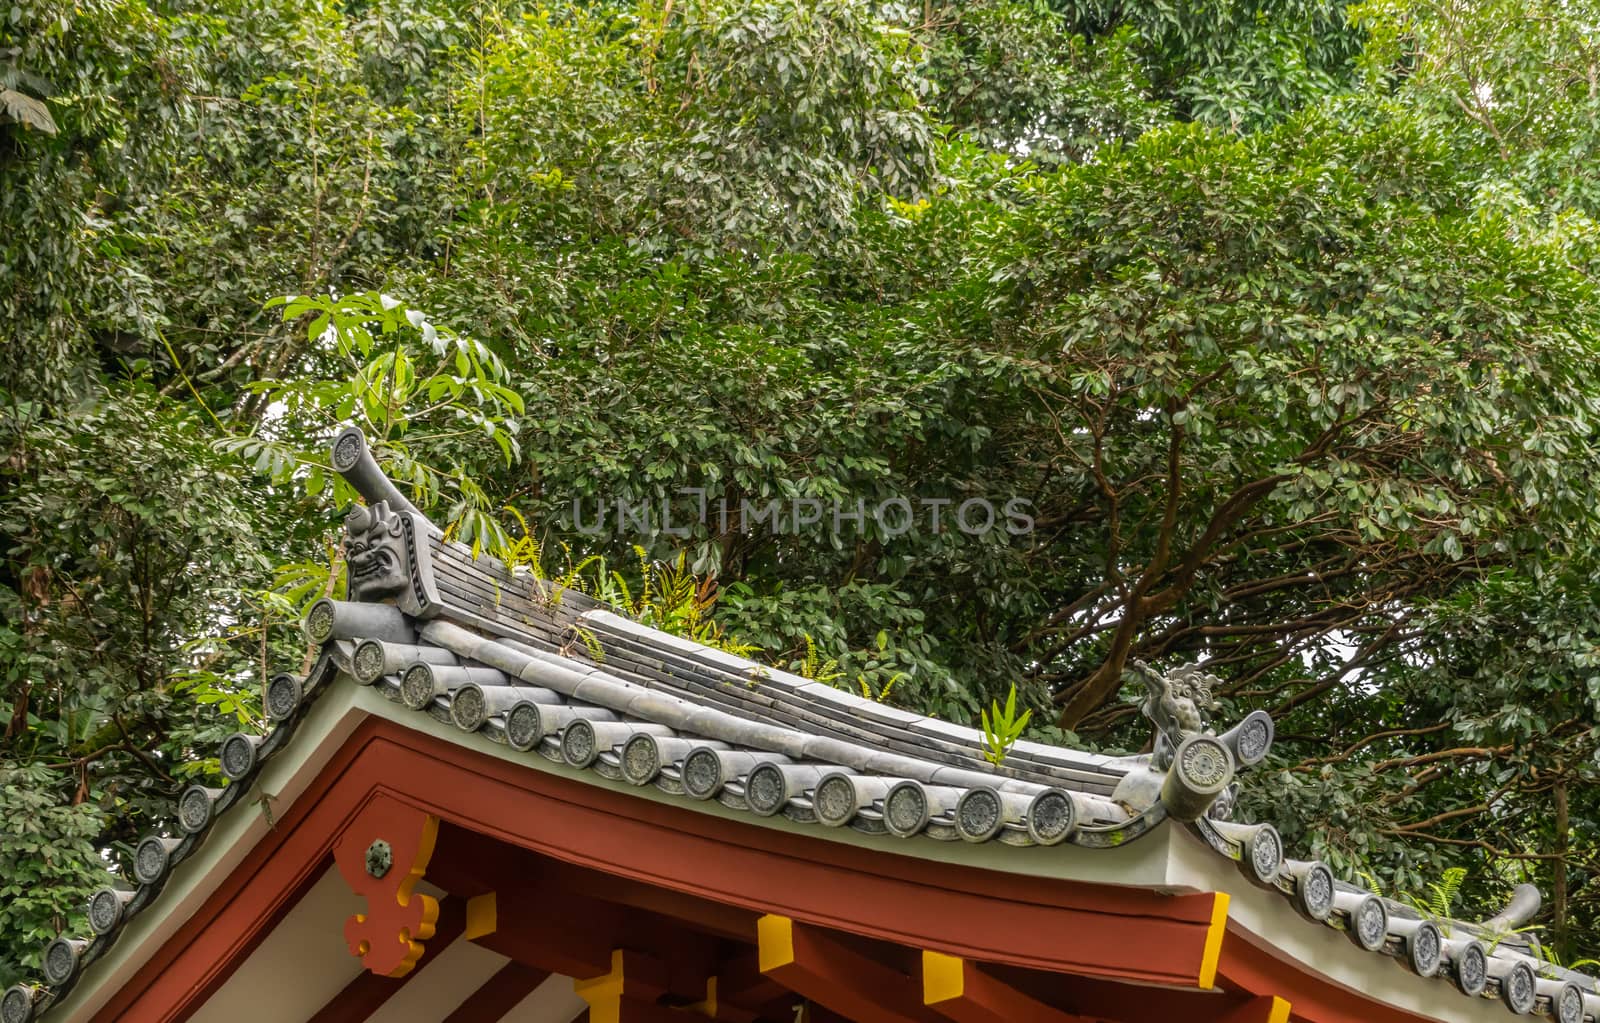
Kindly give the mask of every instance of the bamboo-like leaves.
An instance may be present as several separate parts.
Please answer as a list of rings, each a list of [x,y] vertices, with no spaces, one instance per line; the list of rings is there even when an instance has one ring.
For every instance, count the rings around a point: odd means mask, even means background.
[[[1013,683],[1003,707],[996,698],[989,708],[982,712],[983,750],[984,758],[997,767],[1001,766],[1012,748],[1024,732],[1031,718],[1031,710],[1024,709],[1018,716],[1016,702],[1017,692]]]

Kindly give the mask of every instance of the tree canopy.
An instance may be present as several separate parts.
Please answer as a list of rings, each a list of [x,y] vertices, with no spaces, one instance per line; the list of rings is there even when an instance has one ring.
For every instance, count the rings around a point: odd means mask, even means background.
[[[1015,686],[1040,738],[1134,752],[1148,739],[1124,665],[1199,660],[1222,679],[1222,719],[1265,707],[1279,723],[1272,761],[1246,788],[1241,812],[1278,824],[1292,849],[1404,895],[1455,865],[1470,871],[1458,913],[1480,913],[1524,879],[1547,891],[1546,938],[1563,958],[1600,955],[1600,606],[1600,227],[1600,11],[1591,3],[1522,3],[989,0],[911,5],[802,0],[534,3],[38,0],[0,11],[0,703],[0,983],[27,967],[208,759],[222,734],[256,721],[266,672],[304,659],[298,607],[341,586],[338,514],[351,499],[321,453],[340,424],[363,424],[392,475],[457,535],[624,602],[650,566],[683,563],[697,578],[694,613],[761,658],[966,724]],[[1012,510],[984,529],[961,528],[967,502]]]

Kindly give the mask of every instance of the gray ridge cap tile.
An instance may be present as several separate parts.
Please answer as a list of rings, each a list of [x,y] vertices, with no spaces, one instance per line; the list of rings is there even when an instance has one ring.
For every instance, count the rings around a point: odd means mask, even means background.
[[[604,631],[609,626],[624,634],[648,636],[655,643],[687,653],[693,653],[710,648],[680,636],[637,623],[614,611],[601,607],[588,609],[576,617],[576,624],[590,629],[598,634]]]
[[[650,692],[645,687],[624,683],[622,687],[609,678],[596,678],[592,674],[577,683],[570,695],[573,699],[621,711],[635,699]]]
[[[962,768],[948,767],[938,767],[926,779],[919,779],[931,784],[947,787],[964,791],[986,784],[991,784],[991,779],[982,778],[975,781],[972,773]]]
[[[812,782],[819,782],[825,777],[835,774],[851,777],[869,775],[869,772],[861,771],[847,765],[825,762],[813,762],[794,765],[781,765],[791,767],[814,768],[818,773]],[[813,792],[816,784],[807,786],[806,792]]]
[[[815,681],[792,676],[793,684],[785,694],[782,687],[762,686],[785,673],[763,667],[757,686],[735,691],[734,686],[756,662],[730,655],[711,657],[712,649],[672,636],[672,647],[695,652],[689,656],[690,665],[720,662],[723,671],[736,673],[735,679],[709,679],[673,665],[652,669],[649,644],[666,635],[644,627],[632,626],[609,612],[603,619],[589,618],[597,632],[604,630],[602,645],[610,639],[617,661],[609,667],[650,688],[676,691],[697,703],[710,697],[709,686],[734,697],[734,706],[717,700],[719,708],[734,714],[766,708],[782,716],[816,717],[815,722],[776,721],[772,723],[805,731],[846,726],[864,734],[847,737],[847,741],[870,744],[897,741],[913,746],[923,737],[954,743],[950,749],[929,749],[930,756],[957,756],[971,761],[982,736],[976,730],[936,720],[878,703]],[[1106,757],[1029,742],[1017,756],[1019,769],[1033,768],[1046,776],[1040,783],[1063,782],[1072,787],[1096,785],[1091,777],[1069,778],[1049,777],[1055,768],[1103,776],[1107,794],[1121,772],[1100,770]],[[871,735],[873,723],[900,729],[904,737]],[[797,697],[804,703],[791,705],[782,697]],[[845,711],[843,718],[829,711]],[[663,638],[657,650],[668,645]]]
[[[754,675],[757,684],[754,688],[758,689],[762,686],[771,686],[791,694],[797,692],[814,681],[783,670],[756,664],[754,668],[746,668],[745,673]]]
[[[920,717],[909,725],[910,730],[967,743],[982,740],[982,734],[977,730],[940,719],[929,717]]]
[[[870,701],[841,689],[816,681],[809,681],[806,685],[796,686],[793,694],[821,702],[828,703],[854,711],[860,710],[864,704],[870,704]]]
[[[1030,741],[1022,740],[1013,747],[1011,755],[1031,764],[1036,762],[1047,767],[1059,767],[1106,775],[1108,783],[1119,777],[1126,771],[1109,769],[1110,757]],[[983,743],[983,734],[976,729],[935,718],[914,715],[914,720],[907,726],[910,731],[956,742],[964,746]]]
[[[602,706],[625,710],[637,697],[622,695],[632,693],[659,693],[663,700],[652,703],[662,721],[679,727],[693,720],[693,730],[703,735],[797,757],[848,766],[873,762],[885,773],[927,781],[948,780],[962,786],[988,785],[1008,791],[1038,793],[1048,786],[1045,782],[1024,781],[970,767],[950,767],[922,757],[884,751],[873,746],[800,730],[787,725],[752,721],[723,707],[706,707],[670,692],[662,693],[640,683],[622,679],[600,669],[585,667],[573,695]],[[555,655],[543,654],[536,658],[571,672],[573,661]],[[488,646],[501,645],[508,653],[532,656],[517,649],[521,645],[490,640]],[[1075,789],[1068,779],[1060,779],[1064,788]],[[970,730],[960,730],[963,737],[970,736]]]
[[[865,717],[904,727],[909,727],[922,720],[925,716],[876,701],[865,701],[859,712]]]
[[[856,761],[859,748],[846,741],[827,736],[803,733],[804,737],[800,744],[802,758],[833,763]]]
[[[661,717],[670,717],[674,719],[682,719],[697,710],[698,706],[666,691],[645,689],[627,703],[625,712],[651,720]],[[585,684],[580,684],[579,689],[582,690]]]
[[[750,746],[756,749],[763,749],[763,745],[757,737],[764,730],[761,722],[747,721],[744,728],[728,727],[727,721],[712,708],[700,706],[691,711],[683,720],[685,730],[704,735],[712,735],[718,732],[725,733],[717,736],[724,741]]]
[[[864,771],[900,780],[920,781],[918,777],[906,777],[903,771],[906,759],[902,754],[879,753],[867,759],[863,766]],[[925,774],[931,774],[942,765],[928,761],[925,765]]]
[[[764,681],[776,682],[786,687],[802,685],[810,681],[787,671],[647,626],[635,622],[613,611],[602,609],[591,609],[580,616],[580,623],[591,627],[603,644],[609,635],[637,647],[657,644],[688,656],[693,660],[717,666],[725,670],[742,675],[759,672]]]
[[[1079,766],[1083,765],[1106,766],[1119,759],[1110,755],[1095,753],[1070,747],[1058,746],[1027,740],[1020,740],[1012,747],[1012,755],[1021,754],[1047,762],[1059,761],[1068,766]]]

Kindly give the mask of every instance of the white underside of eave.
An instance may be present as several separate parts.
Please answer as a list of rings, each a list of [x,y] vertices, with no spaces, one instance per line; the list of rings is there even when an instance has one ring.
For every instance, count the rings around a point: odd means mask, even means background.
[[[265,764],[250,798],[271,793],[274,814],[283,815],[366,717],[380,717],[508,762],[699,813],[901,855],[1023,875],[1181,892],[1227,891],[1231,896],[1229,941],[1250,940],[1284,960],[1288,969],[1309,970],[1366,997],[1446,1023],[1503,1023],[1508,1013],[1498,1002],[1461,996],[1447,981],[1416,978],[1388,957],[1358,949],[1339,931],[1301,919],[1282,895],[1252,887],[1233,864],[1169,821],[1150,834],[1115,849],[1086,849],[1074,846],[1028,847],[939,841],[921,837],[905,839],[760,816],[619,781],[513,750],[408,709],[340,676],[309,710],[288,747]],[[50,1012],[49,1021],[86,1023],[220,886],[269,829],[261,810],[248,800],[225,814],[201,848],[177,868],[154,905],[132,921],[108,955],[94,963],[70,997]]]

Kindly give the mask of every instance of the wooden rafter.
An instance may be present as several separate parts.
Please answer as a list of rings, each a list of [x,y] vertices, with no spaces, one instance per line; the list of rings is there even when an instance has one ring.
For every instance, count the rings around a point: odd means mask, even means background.
[[[1274,996],[1263,996],[1248,1000],[1220,1018],[1218,1023],[1289,1023],[1291,1007],[1291,1003],[1282,998]]]
[[[516,962],[507,964],[460,1004],[442,1023],[495,1023],[506,1015],[551,976],[549,971],[533,969]]]
[[[943,1023],[940,1016],[925,1007],[914,979],[843,945],[825,931],[778,915],[766,915],[758,923],[761,972],[808,999],[861,1023]]]
[[[970,961],[926,950],[922,955],[922,989],[925,1003],[940,1014],[959,1023],[1085,1023],[1085,1018],[1050,1006],[985,973]]]

